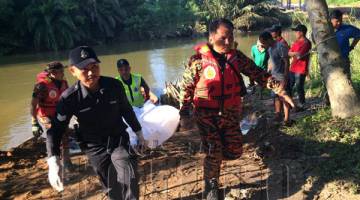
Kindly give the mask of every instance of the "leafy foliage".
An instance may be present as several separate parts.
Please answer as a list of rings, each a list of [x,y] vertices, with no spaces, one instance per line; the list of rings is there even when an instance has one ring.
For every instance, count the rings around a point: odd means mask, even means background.
[[[327,5],[347,5],[355,3],[359,3],[359,1],[357,0],[327,0],[325,1],[329,4]]]
[[[146,1],[135,10],[135,14],[131,16],[125,20],[125,31],[128,33],[132,33],[133,36],[140,38],[145,38],[149,37],[152,38],[157,37],[162,34],[168,31],[175,31],[172,29],[176,29],[187,24],[191,24],[194,20],[194,16],[192,12],[186,6],[188,1],[182,0],[173,1],[165,0],[154,0],[150,1]]]
[[[0,30],[0,47],[1,45],[0,51],[0,55],[3,53],[10,51],[14,48],[18,46],[18,42],[15,40],[16,36],[13,32],[8,30],[12,30],[12,24],[8,23],[11,22],[13,18],[14,19],[15,15],[14,10],[14,4],[12,0],[1,0],[0,3],[0,23],[2,26]]]
[[[34,42],[34,46],[36,49],[40,49],[43,47],[50,49],[57,50],[62,47],[67,48],[73,46],[75,42],[81,40],[81,32],[78,34],[73,34],[76,33],[76,27],[74,22],[70,14],[70,8],[65,6],[63,1],[33,1],[29,6],[24,9],[23,14],[26,17],[22,24],[24,29],[22,33],[24,37],[25,36],[30,36]]]
[[[197,25],[206,23],[210,20],[215,18],[222,17],[233,19],[240,16],[244,7],[250,4],[255,4],[266,0],[153,0],[11,0],[2,0],[0,3],[0,22],[2,25],[0,32],[0,54],[11,53],[14,49],[33,50],[56,50],[70,48],[76,45],[83,44],[95,44],[112,41],[117,38],[124,36],[128,36],[132,39],[159,38],[173,34],[181,35],[182,32],[185,35]]]

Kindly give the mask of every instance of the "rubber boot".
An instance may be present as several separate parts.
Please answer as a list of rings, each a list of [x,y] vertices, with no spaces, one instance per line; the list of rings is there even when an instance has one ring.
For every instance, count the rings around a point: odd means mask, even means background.
[[[219,197],[218,190],[218,184],[216,179],[214,178],[213,178],[209,180],[207,178],[205,181],[205,190],[203,195],[203,199],[210,200],[218,200],[218,195]]]

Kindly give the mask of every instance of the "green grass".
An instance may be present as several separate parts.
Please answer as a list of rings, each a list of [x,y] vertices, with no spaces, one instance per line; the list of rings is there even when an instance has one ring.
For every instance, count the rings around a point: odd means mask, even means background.
[[[355,3],[359,3],[360,1],[358,0],[327,0],[325,1],[329,4],[327,5],[345,5],[343,6]]]
[[[341,5],[345,6],[349,6],[349,4],[355,4],[360,3],[360,1],[358,0],[326,0],[326,1],[328,5],[337,6]],[[300,0],[291,0],[291,3],[294,4],[298,4]],[[304,1],[306,0],[301,0],[302,3],[306,2]],[[287,1],[282,2],[285,4],[286,2]]]
[[[317,56],[315,53],[311,55],[310,72],[311,81],[307,82],[305,87],[307,92],[307,96],[310,97],[320,97],[324,94],[325,90],[320,73],[320,70],[317,58]],[[351,70],[353,85],[356,91],[360,94],[360,57],[357,55],[360,55],[360,45],[359,43],[350,55],[351,65]],[[360,27],[360,23],[358,23],[357,27]]]
[[[320,156],[325,154],[329,155],[329,159],[321,160],[316,166],[312,166],[319,176],[326,180],[347,180],[350,184],[352,193],[360,193],[360,116],[347,119],[343,119],[333,118],[331,114],[331,109],[328,107],[319,110],[312,115],[298,120],[296,125],[286,130],[288,134],[303,138],[307,141],[304,146],[304,152],[310,156]],[[360,75],[359,64],[354,64],[360,61],[359,57],[352,56],[352,70],[352,78],[354,86],[358,93],[360,93]],[[325,89],[322,82],[319,78],[313,80],[307,87],[314,96],[323,96]],[[359,46],[353,54],[360,55],[360,50]]]
[[[360,115],[349,119],[336,119],[332,118],[330,108],[325,108],[319,110],[314,114],[301,119],[291,128],[286,128],[285,132],[290,135],[301,138],[305,140],[303,151],[308,158],[312,158],[305,164],[319,177],[326,181],[337,180],[345,180],[350,183],[352,189],[352,193],[358,193],[360,186]]]

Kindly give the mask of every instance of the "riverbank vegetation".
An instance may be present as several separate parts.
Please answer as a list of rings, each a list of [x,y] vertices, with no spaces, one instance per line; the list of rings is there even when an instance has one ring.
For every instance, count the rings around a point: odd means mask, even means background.
[[[225,17],[236,21],[237,28],[247,30],[258,29],[262,26],[267,26],[275,23],[290,24],[290,18],[281,12],[273,5],[273,1],[261,0],[252,1],[236,0],[111,0],[94,1],[90,0],[77,1],[73,0],[1,0],[0,5],[0,22],[2,26],[0,33],[0,55],[7,54],[16,54],[35,50],[39,51],[68,49],[76,45],[87,44],[94,45],[129,39],[133,40],[191,36],[199,32],[204,33],[209,20],[220,17]]]
[[[329,6],[345,6],[356,5],[360,5],[360,1],[358,0],[326,0],[326,2],[327,2]]]

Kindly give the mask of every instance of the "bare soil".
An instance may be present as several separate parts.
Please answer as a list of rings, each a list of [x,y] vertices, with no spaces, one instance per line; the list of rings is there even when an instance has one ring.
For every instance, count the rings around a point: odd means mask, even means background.
[[[325,183],[313,173],[311,166],[316,165],[319,159],[326,159],[326,155],[322,158],[312,158],[303,154],[303,140],[284,134],[277,124],[272,123],[272,103],[271,99],[255,102],[251,98],[245,106],[248,114],[257,109],[256,115],[259,119],[259,125],[244,137],[244,154],[240,159],[223,162],[220,180],[221,194],[226,199],[254,199],[258,200],[277,199],[325,199],[353,200],[360,199],[359,195],[351,194],[345,183],[337,181]],[[102,192],[100,184],[88,163],[86,156],[82,155],[75,155],[71,158],[76,167],[75,171],[64,171],[65,189],[62,193],[55,192],[50,186],[47,179],[47,165],[45,160],[46,154],[44,140],[28,140],[27,142],[8,152],[0,152],[0,199],[107,199]],[[154,199],[158,200],[167,199],[201,199],[201,193],[203,189],[203,173],[202,164],[204,155],[200,153],[201,147],[201,142],[196,130],[182,132],[178,132],[160,148],[150,152],[144,157],[140,159],[139,164],[141,199]],[[313,108],[309,108],[306,112],[294,114],[292,117],[296,118],[311,114]]]

